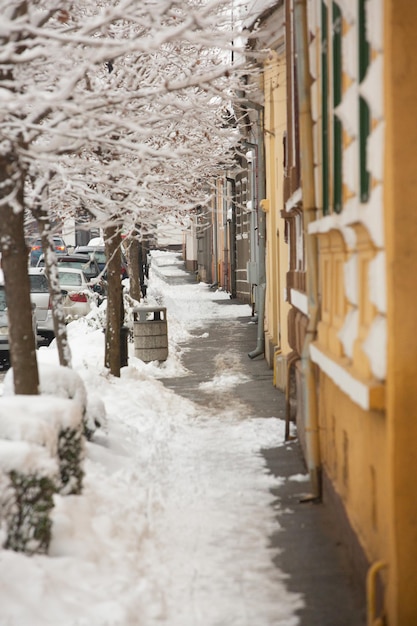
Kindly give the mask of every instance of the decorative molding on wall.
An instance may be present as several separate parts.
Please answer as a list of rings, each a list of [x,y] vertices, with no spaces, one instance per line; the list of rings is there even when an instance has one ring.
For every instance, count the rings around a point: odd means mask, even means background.
[[[367,0],[366,7],[366,20],[367,38],[374,50],[378,52],[383,52],[383,18],[384,12],[381,6],[381,0]],[[348,4],[351,0],[347,0]]]
[[[334,383],[338,387],[356,404],[366,411],[373,410],[380,410],[384,409],[385,401],[384,385],[377,381],[372,381],[362,380],[354,375],[342,362],[338,362],[334,358],[327,354],[315,344],[310,344],[310,355],[312,360]]]
[[[364,79],[359,86],[359,92],[367,102],[370,108],[372,117],[377,120],[383,121],[383,62],[382,55],[378,55],[371,63]]]
[[[285,203],[285,212],[289,213],[290,212],[302,201],[302,192],[301,188],[298,188]]]
[[[374,320],[371,326],[367,337],[363,344],[363,349],[369,360],[372,373],[377,379],[382,381],[386,378],[387,364],[387,324],[385,316],[378,315]]]
[[[350,227],[360,223],[368,230],[375,247],[380,248],[384,248],[384,241],[383,191],[382,185],[377,185],[371,191],[370,198],[368,202],[364,204],[359,204],[357,199],[353,198],[347,202],[342,213],[328,215],[313,222],[309,225],[308,230],[309,234],[322,234],[330,232],[332,229],[339,230],[343,236],[348,248],[355,248],[355,235]]]
[[[291,304],[295,307],[300,311],[306,315],[308,315],[308,299],[306,294],[294,289],[290,289],[291,299]]]
[[[358,99],[358,90],[356,84],[352,84],[348,90],[343,95],[342,101],[334,110],[336,114],[342,122],[345,129],[351,137],[357,137],[358,135],[359,122]]]
[[[385,122],[380,122],[374,128],[368,138],[368,149],[370,172],[373,178],[378,182],[382,182],[383,178],[384,143],[385,133]]]

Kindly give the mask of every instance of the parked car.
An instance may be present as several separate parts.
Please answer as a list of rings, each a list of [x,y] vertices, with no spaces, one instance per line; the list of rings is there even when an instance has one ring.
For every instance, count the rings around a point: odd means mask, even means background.
[[[89,246],[100,247],[104,247],[105,244],[104,241],[103,237],[94,237],[89,240],[87,244]]]
[[[62,268],[58,267],[59,283],[64,294],[63,306],[67,322],[71,321],[88,314],[91,309],[91,304],[95,297],[95,295],[88,282],[87,278],[82,270],[71,268]]]
[[[9,347],[9,329],[6,299],[6,297],[4,285],[0,285],[0,362],[1,364],[8,359]]]
[[[94,257],[101,271],[105,270],[106,266],[106,258],[105,251],[104,247],[98,246],[77,246],[74,250],[74,255],[88,255]]]
[[[41,238],[37,238],[32,244],[30,254],[29,264],[33,267],[36,266],[39,258],[43,253],[42,242]],[[55,252],[57,255],[64,254],[68,253],[67,247],[62,237],[53,235],[53,243]]]
[[[74,249],[74,254],[93,254],[102,272],[106,267],[107,260],[104,246],[92,246],[79,246]],[[128,277],[128,270],[127,261],[123,252],[122,251],[121,272],[121,278],[123,279]]]
[[[9,330],[9,325],[7,305],[5,287],[3,283],[0,283],[0,368],[10,365],[10,353]],[[37,346],[37,322],[35,314],[35,304],[32,307],[32,320],[33,328],[36,344]]]
[[[83,271],[92,289],[101,296],[105,296],[107,292],[107,285],[96,259],[93,254],[89,255],[73,254],[69,255],[59,255],[57,258],[58,266],[79,269]],[[45,267],[45,262],[44,255],[41,255],[38,260],[37,267]]]
[[[38,334],[42,337],[50,341],[54,338],[54,333],[52,313],[52,307],[47,278],[45,274],[44,268],[40,267],[29,268],[30,292],[31,302],[36,305],[35,314],[37,321]]]

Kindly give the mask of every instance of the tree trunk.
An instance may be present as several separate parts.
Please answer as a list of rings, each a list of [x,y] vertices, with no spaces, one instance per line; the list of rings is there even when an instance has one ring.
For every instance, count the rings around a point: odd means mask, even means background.
[[[146,246],[143,240],[139,244],[139,276],[141,293],[143,298],[145,298],[147,294],[147,270],[146,272],[147,264],[147,259]]]
[[[48,281],[50,295],[52,307],[52,314],[54,331],[60,365],[68,367],[71,367],[71,353],[68,341],[65,320],[65,316],[62,304],[62,298],[61,289],[59,284],[57,262],[52,240],[48,216],[46,211],[41,208],[37,208],[35,215],[42,240],[42,245],[45,262],[45,271]]]
[[[121,338],[122,314],[123,309],[121,276],[121,236],[117,226],[109,226],[104,229],[104,234],[107,264],[107,279],[108,285],[107,308],[107,321],[105,339],[105,367],[109,369],[111,374],[120,378],[121,352],[120,342]]]
[[[131,298],[139,302],[141,298],[140,277],[140,244],[138,240],[134,237],[129,241],[128,254],[129,272],[129,276],[130,294]]]
[[[2,157],[0,161],[0,185],[2,201],[0,205],[0,244],[9,322],[10,358],[13,369],[14,387],[16,394],[35,395],[39,394],[39,378],[36,355],[36,340],[33,330],[32,306],[30,296],[30,286],[28,274],[28,251],[24,236],[24,220],[23,195],[24,173],[18,171],[19,165],[12,159]],[[13,201],[13,205],[8,201],[8,197]]]

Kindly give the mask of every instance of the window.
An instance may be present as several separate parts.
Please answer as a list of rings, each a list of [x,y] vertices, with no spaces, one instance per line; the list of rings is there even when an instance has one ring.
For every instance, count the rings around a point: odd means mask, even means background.
[[[7,308],[6,299],[5,289],[4,286],[0,286],[0,311],[6,311]]]
[[[36,293],[48,293],[48,284],[46,276],[43,273],[38,275],[29,275],[30,283],[30,291]]]
[[[322,108],[322,196],[322,202],[323,214],[326,215],[329,213],[329,145],[328,134],[329,130],[328,109],[328,18],[328,12],[327,5],[322,0],[322,11],[321,15],[322,25],[321,31],[322,35],[321,48],[322,91],[322,96],[321,100]]]
[[[81,286],[82,282],[81,278],[81,274],[69,272],[61,272],[60,270],[59,275],[59,282],[61,286]]]
[[[341,103],[342,97],[342,13],[337,3],[333,2],[332,9],[333,37],[333,107],[335,108]],[[333,118],[333,167],[334,171],[333,190],[333,204],[335,212],[340,213],[343,207],[342,200],[342,190],[343,186],[342,169],[343,137],[343,130],[342,123],[334,113]]]
[[[367,143],[370,132],[370,111],[367,102],[361,97],[359,97],[359,151],[360,183],[360,196],[361,202],[367,202],[369,198],[370,186],[370,175],[367,166]],[[364,79],[368,68],[370,57],[370,47],[366,37],[366,17],[365,0],[358,0],[358,15],[359,47],[359,83]]]

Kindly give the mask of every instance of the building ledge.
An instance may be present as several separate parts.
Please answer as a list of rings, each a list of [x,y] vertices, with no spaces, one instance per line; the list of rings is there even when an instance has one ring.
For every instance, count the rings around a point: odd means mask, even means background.
[[[373,379],[368,379],[362,378],[356,374],[348,363],[347,359],[339,358],[325,350],[317,341],[310,345],[310,355],[313,362],[317,364],[321,371],[325,373],[334,383],[338,387],[356,404],[365,410],[384,410],[385,406],[385,386],[383,382]]]
[[[291,304],[308,317],[309,312],[308,311],[308,299],[306,294],[296,289],[292,288],[291,287],[290,292]]]
[[[293,209],[300,206],[302,201],[302,190],[300,186],[290,197],[285,203],[285,210],[282,212],[290,215]]]

